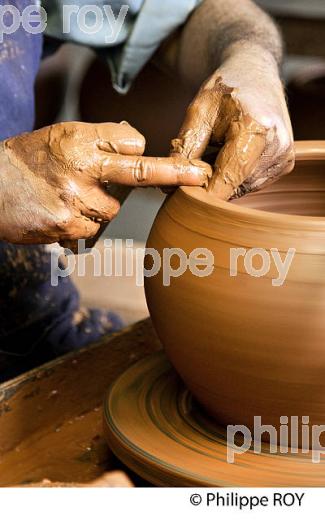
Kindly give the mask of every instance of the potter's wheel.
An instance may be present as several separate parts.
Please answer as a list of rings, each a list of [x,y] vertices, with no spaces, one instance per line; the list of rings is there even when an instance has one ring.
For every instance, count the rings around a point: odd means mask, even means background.
[[[243,454],[235,455],[235,464],[227,463],[226,431],[207,418],[178,377],[163,353],[158,353],[144,359],[129,369],[117,379],[111,388],[104,404],[104,422],[107,440],[116,455],[130,468],[146,480],[160,486],[275,486],[323,486],[325,482],[325,461],[319,464],[312,464],[310,454],[269,454],[266,443],[262,448],[262,454],[256,454],[251,450]]]

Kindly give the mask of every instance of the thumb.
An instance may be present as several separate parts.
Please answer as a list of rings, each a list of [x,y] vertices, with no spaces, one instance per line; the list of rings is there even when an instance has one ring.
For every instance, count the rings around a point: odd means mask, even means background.
[[[232,122],[226,136],[226,142],[219,154],[215,166],[215,172],[207,190],[214,193],[223,200],[228,200],[233,196],[237,189],[246,179],[252,175],[258,166],[262,155],[266,147],[266,139],[267,129],[249,116],[244,115],[240,121]]]

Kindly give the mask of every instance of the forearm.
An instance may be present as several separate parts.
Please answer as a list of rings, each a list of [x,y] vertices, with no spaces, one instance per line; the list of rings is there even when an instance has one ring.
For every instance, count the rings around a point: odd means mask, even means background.
[[[185,25],[175,38],[170,40],[162,50],[165,63],[179,74],[184,81],[196,88],[216,70],[224,61],[245,48],[246,52],[250,47],[255,50],[254,54],[259,55],[270,63],[276,69],[282,58],[282,46],[281,37],[276,26],[269,16],[250,0],[204,0],[201,6],[196,9]]]

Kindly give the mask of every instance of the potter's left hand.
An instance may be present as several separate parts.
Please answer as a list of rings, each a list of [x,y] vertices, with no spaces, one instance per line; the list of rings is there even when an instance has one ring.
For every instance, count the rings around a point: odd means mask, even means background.
[[[248,48],[244,45],[227,57],[220,68],[204,83],[188,110],[178,138],[172,142],[172,155],[180,154],[188,158],[198,158],[202,156],[209,143],[224,143],[215,163],[215,172],[208,189],[225,200],[258,190],[278,177],[291,171],[294,165],[293,135],[283,89],[274,58],[259,47]]]

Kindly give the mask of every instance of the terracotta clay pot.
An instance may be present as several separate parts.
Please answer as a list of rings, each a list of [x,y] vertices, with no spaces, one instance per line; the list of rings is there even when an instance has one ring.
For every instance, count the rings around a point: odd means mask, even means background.
[[[209,276],[199,277],[188,269],[183,275],[171,279],[170,286],[164,286],[162,268],[156,276],[146,279],[146,296],[153,322],[170,360],[195,397],[220,424],[244,424],[252,430],[255,416],[260,416],[262,423],[279,427],[281,416],[309,416],[309,425],[325,423],[325,141],[296,143],[297,163],[294,172],[261,192],[247,196],[235,202],[221,202],[201,188],[180,188],[162,207],[153,226],[147,246],[157,249],[162,257],[164,248],[180,248],[189,256],[195,248],[207,248],[214,256],[214,270]],[[282,285],[271,284],[278,278],[278,271],[271,253],[279,252],[282,262],[292,247],[295,252],[285,280]],[[244,248],[248,253],[245,265],[243,256],[238,256],[238,276],[230,276],[230,258],[235,248]],[[263,260],[262,255],[248,252],[253,248],[262,248],[268,256]],[[180,263],[175,254],[172,265],[175,270]],[[261,267],[265,267],[263,276],[252,276],[260,273]]]

